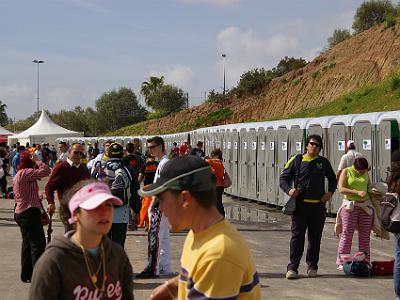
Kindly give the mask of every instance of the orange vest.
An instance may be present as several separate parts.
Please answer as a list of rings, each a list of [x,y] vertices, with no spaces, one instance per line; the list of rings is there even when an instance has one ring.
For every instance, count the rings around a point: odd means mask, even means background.
[[[210,166],[212,170],[212,171],[217,178],[217,185],[218,187],[222,187],[223,186],[223,182],[224,172],[225,171],[224,166],[221,160],[219,159],[207,159],[207,162]]]

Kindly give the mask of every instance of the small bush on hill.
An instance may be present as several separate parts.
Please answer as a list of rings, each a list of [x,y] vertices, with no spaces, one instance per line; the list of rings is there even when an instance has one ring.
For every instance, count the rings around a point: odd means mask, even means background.
[[[221,93],[216,92],[213,88],[208,94],[208,98],[207,96],[206,102],[211,103],[222,103],[226,100],[226,96],[225,96]]]
[[[394,27],[396,24],[396,20],[395,16],[391,15],[389,15],[388,17],[387,15],[385,22],[386,20],[386,24],[385,28],[387,29],[390,28],[394,28]]]
[[[236,95],[237,97],[241,97],[245,95],[250,95],[259,94],[264,88],[268,86],[273,77],[273,73],[269,70],[267,71],[263,68],[259,69],[257,68],[252,70],[251,70],[242,74],[237,86],[235,89]]]
[[[319,70],[315,71],[311,74],[311,76],[314,80],[315,79],[319,76]]]
[[[391,91],[395,91],[399,89],[400,87],[400,75],[397,75],[393,76],[390,80],[389,84],[390,88]]]
[[[345,29],[341,29],[337,28],[338,29],[335,29],[331,37],[328,38],[328,49],[329,49],[342,42],[347,39],[351,37],[351,34],[349,30]]]
[[[307,61],[302,58],[297,58],[285,56],[285,57],[281,59],[276,67],[272,69],[272,70],[274,77],[279,77],[291,71],[299,69],[307,65]]]

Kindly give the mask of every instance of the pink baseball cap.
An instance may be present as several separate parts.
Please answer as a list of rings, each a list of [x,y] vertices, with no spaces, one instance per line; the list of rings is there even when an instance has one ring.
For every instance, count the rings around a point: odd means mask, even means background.
[[[78,192],[76,192],[69,202],[69,208],[71,215],[78,207],[87,210],[92,210],[96,208],[107,200],[111,200],[112,204],[120,206],[124,203],[119,198],[112,195],[110,190],[107,184],[100,182],[95,182],[81,188]],[[71,217],[68,221],[71,225],[75,222]]]

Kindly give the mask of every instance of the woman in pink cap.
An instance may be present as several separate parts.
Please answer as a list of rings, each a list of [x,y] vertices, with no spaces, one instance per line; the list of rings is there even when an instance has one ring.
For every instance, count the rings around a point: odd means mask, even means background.
[[[122,201],[111,194],[109,187],[104,183],[92,180],[84,180],[76,184],[66,193],[60,208],[62,220],[74,225],[74,229],[68,232],[63,236],[54,238],[46,249],[45,253],[37,263],[33,273],[32,282],[28,299],[133,299],[132,267],[126,254],[122,247],[110,240],[107,235],[112,225],[113,205],[120,206]]]

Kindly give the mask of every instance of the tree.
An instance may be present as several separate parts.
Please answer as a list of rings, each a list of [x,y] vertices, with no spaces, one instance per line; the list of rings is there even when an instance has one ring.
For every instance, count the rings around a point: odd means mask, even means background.
[[[98,124],[98,128],[99,132],[113,131],[125,126],[144,120],[147,113],[146,109],[138,103],[137,98],[133,91],[130,88],[122,87],[118,90],[113,90],[102,95],[95,103],[96,109],[96,117]]]
[[[187,102],[187,98],[183,90],[179,88],[172,85],[164,85],[149,97],[149,101],[150,99],[151,107],[154,109],[161,112],[165,115],[178,111],[185,108]]]
[[[3,126],[7,125],[9,123],[9,119],[6,112],[7,105],[2,103],[1,99],[0,101],[0,125]]]
[[[362,32],[372,27],[385,21],[386,18],[390,16],[397,16],[397,11],[391,1],[387,0],[372,0],[363,2],[359,8],[357,9],[352,27],[358,33]]]
[[[257,68],[252,70],[248,71],[241,75],[238,85],[235,90],[235,94],[239,97],[248,94],[257,94],[261,92],[270,82],[274,76],[273,72],[270,70],[267,71],[263,68],[259,69]]]
[[[85,115],[85,110],[80,107],[81,106],[76,106],[73,111],[72,109],[71,111],[66,110],[62,110],[58,113],[54,114],[51,115],[51,119],[56,123],[63,127],[64,127],[70,130],[83,132],[86,133],[90,130],[89,129],[88,121]]]
[[[285,57],[281,59],[277,66],[272,70],[275,76],[275,77],[279,77],[293,70],[295,70],[303,67],[308,63],[302,58],[297,58],[285,56]]]
[[[329,49],[340,43],[345,40],[351,37],[351,34],[349,30],[345,29],[341,29],[337,28],[338,29],[335,29],[331,37],[328,38],[328,47]]]
[[[153,106],[151,102],[152,98],[152,94],[153,96],[160,88],[164,86],[164,76],[159,77],[151,76],[148,81],[143,82],[141,86],[141,93],[144,97],[146,105],[150,106],[151,107]]]

